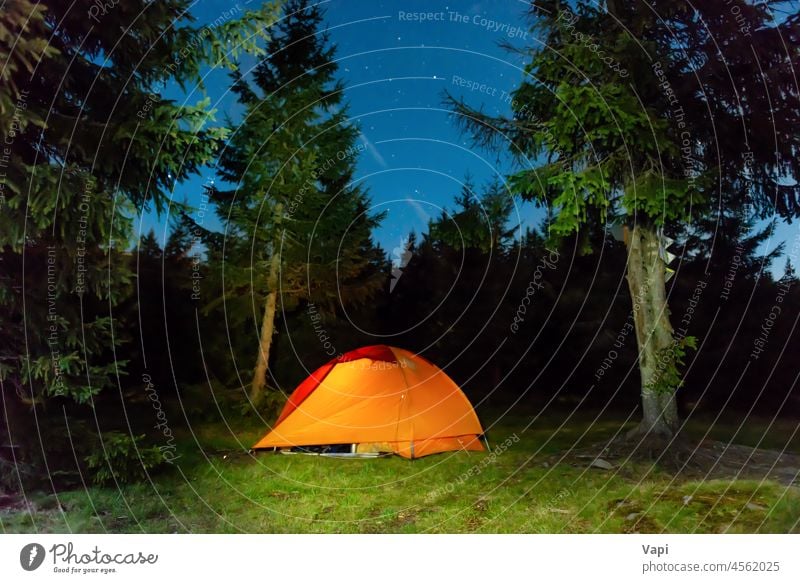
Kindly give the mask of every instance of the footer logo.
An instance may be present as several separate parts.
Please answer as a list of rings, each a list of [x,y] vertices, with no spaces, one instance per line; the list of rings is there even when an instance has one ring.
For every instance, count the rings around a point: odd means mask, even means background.
[[[39,568],[42,564],[45,558],[46,553],[44,547],[37,543],[30,543],[23,547],[20,553],[20,563],[23,569],[27,571],[33,571]]]
[[[159,560],[159,555],[152,553],[146,554],[142,552],[105,552],[97,545],[90,549],[76,549],[72,542],[53,544],[47,551],[41,544],[33,543],[25,545],[20,552],[20,565],[26,571],[33,571],[39,569],[47,558],[54,573],[83,574],[110,574],[120,572],[120,568],[126,568],[141,565],[153,565]]]

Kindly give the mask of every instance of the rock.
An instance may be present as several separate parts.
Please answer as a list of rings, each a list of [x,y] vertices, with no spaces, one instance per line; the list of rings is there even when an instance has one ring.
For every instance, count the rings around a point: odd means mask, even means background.
[[[757,511],[762,511],[767,510],[767,508],[763,506],[751,502],[747,502],[745,506],[748,510]]]
[[[626,521],[632,521],[638,518],[639,514],[638,512],[634,512],[627,515],[625,518]]]
[[[593,467],[605,470],[613,470],[614,466],[607,461],[601,458],[596,458],[591,462],[590,467]]]
[[[692,501],[693,497],[694,496],[688,495],[684,496],[683,496],[682,500],[684,505],[687,505]]]

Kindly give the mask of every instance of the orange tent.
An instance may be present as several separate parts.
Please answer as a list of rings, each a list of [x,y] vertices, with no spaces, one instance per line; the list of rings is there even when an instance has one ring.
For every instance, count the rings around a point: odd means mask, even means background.
[[[446,451],[461,450],[483,451],[479,437],[483,431],[471,404],[458,386],[439,368],[424,358],[399,348],[377,345],[354,350],[336,358],[319,368],[295,389],[271,431],[252,448],[259,449],[342,444],[353,444],[355,452],[394,452],[408,459]]]

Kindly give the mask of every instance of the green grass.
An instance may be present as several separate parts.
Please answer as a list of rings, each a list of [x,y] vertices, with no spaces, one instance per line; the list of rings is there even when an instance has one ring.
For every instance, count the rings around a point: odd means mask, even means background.
[[[435,532],[457,533],[720,532],[800,532],[800,491],[771,482],[737,480],[691,481],[676,480],[656,467],[635,463],[611,471],[587,468],[585,464],[552,463],[553,454],[570,448],[591,425],[582,443],[596,442],[620,429],[617,421],[598,423],[588,419],[570,419],[567,429],[558,429],[562,420],[539,421],[526,430],[528,419],[505,420],[489,432],[494,447],[515,434],[520,439],[492,461],[485,453],[442,454],[412,461],[394,457],[379,459],[339,459],[261,454],[255,456],[202,453],[195,440],[208,452],[236,449],[238,440],[249,445],[260,435],[257,429],[233,436],[221,425],[209,425],[182,439],[181,456],[174,467],[153,477],[153,483],[62,492],[58,497],[41,494],[29,497],[29,511],[0,511],[0,530],[7,532],[121,532],[412,533]],[[775,428],[770,442],[785,445],[790,426]],[[749,424],[741,443],[754,439],[754,425]],[[722,428],[715,430],[714,438],[726,437]],[[705,433],[700,425],[693,432]]]

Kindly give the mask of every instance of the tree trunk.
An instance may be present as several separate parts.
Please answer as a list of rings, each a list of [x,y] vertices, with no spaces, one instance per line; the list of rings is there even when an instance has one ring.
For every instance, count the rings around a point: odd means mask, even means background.
[[[260,335],[259,350],[250,392],[250,400],[255,405],[261,404],[264,394],[272,339],[274,332],[274,325],[277,305],[278,281],[281,263],[278,236],[273,246],[267,285],[268,291],[263,315]],[[275,223],[276,233],[280,232],[279,226],[284,206],[280,203],[275,208]]]
[[[673,348],[673,330],[670,322],[666,297],[665,274],[665,264],[660,256],[658,235],[654,227],[647,225],[635,225],[629,234],[627,276],[632,302],[639,357],[643,418],[639,426],[631,432],[632,436],[663,438],[672,438],[678,426],[678,416],[675,395],[676,387],[663,387],[661,380],[665,366],[671,366],[670,358]]]

